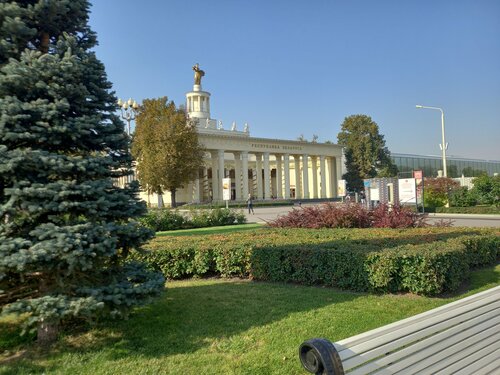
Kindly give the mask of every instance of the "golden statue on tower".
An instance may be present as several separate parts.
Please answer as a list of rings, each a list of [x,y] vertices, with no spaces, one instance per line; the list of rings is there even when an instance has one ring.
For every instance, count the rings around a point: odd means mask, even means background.
[[[201,79],[205,74],[205,72],[199,68],[199,64],[197,62],[193,67],[192,69],[194,70],[194,84],[197,85],[201,85]]]

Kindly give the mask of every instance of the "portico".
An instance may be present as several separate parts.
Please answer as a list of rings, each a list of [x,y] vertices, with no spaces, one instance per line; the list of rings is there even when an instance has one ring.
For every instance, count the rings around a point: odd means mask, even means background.
[[[337,158],[341,157],[339,147],[329,144],[314,143],[250,137],[234,137],[220,130],[212,133],[200,133],[199,140],[207,150],[206,166],[210,171],[210,180],[208,184],[200,184],[201,190],[193,190],[193,201],[222,200],[222,179],[229,176],[232,181],[233,199],[238,201],[245,200],[249,193],[257,200],[286,199],[333,198],[336,192]]]

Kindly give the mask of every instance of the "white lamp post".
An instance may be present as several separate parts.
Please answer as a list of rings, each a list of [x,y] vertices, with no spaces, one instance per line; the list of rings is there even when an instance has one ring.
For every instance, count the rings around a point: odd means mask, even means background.
[[[442,144],[440,144],[440,147],[442,151],[443,173],[444,177],[447,177],[447,171],[446,154],[446,150],[448,146],[448,145],[445,141],[445,133],[444,116],[444,112],[442,108],[436,107],[417,105],[416,104],[416,108],[421,109],[429,109],[438,110],[441,112],[442,132]]]
[[[136,101],[130,98],[128,101],[123,101],[120,99],[118,99],[117,103],[120,107],[121,111],[121,117],[125,120],[127,121],[127,133],[130,137],[131,131],[130,122],[134,120],[135,120],[135,118],[136,112],[139,107],[139,106]]]

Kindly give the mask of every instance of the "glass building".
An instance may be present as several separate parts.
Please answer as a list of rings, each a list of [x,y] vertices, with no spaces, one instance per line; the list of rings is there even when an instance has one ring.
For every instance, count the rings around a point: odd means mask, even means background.
[[[442,170],[442,157],[438,156],[428,156],[408,154],[400,154],[392,153],[391,158],[398,168],[401,177],[410,177],[412,170],[423,170],[424,176],[429,177],[438,177],[438,170]],[[486,172],[488,175],[492,176],[496,173],[500,173],[500,161],[472,159],[468,159],[455,157],[447,156],[447,171],[448,177],[456,178],[461,176],[470,177],[476,177]]]

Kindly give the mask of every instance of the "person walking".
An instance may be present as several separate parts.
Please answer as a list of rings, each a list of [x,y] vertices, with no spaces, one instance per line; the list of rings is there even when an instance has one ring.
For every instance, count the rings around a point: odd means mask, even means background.
[[[253,203],[252,195],[250,194],[248,194],[248,197],[246,203],[247,201],[248,210],[249,215],[250,213],[254,214]]]

